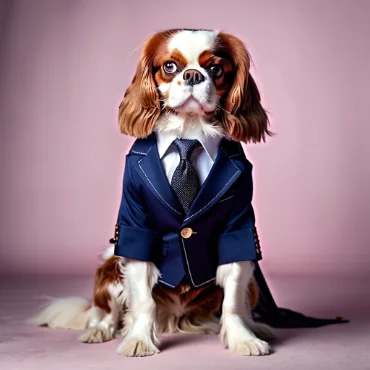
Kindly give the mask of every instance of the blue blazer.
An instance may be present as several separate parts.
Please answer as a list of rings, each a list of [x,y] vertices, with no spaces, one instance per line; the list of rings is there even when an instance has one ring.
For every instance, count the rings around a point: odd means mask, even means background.
[[[215,279],[216,269],[220,265],[232,262],[250,260],[260,260],[261,256],[252,204],[252,164],[247,160],[240,142],[222,139],[216,159],[208,176],[186,214],[183,210],[167,179],[158,154],[155,134],[153,133],[145,139],[137,139],[127,156],[124,174],[122,199],[118,216],[115,255],[152,262],[159,268],[161,275],[159,282],[171,287],[176,287],[185,275],[195,288]]]

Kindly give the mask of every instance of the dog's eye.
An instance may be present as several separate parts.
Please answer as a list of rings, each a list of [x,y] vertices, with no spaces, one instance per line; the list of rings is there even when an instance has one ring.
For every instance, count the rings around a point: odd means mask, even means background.
[[[218,65],[214,64],[216,65],[212,65],[209,69],[209,73],[213,76],[216,77],[220,77],[222,75],[223,71],[223,70],[222,66]]]
[[[168,74],[173,74],[177,72],[178,70],[178,68],[175,62],[169,61],[165,63],[164,63],[163,67],[164,71]]]

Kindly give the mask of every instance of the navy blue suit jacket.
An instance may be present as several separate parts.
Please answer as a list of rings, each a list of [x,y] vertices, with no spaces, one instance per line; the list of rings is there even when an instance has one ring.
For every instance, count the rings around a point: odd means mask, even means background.
[[[251,203],[252,197],[252,164],[247,160],[240,142],[222,139],[216,159],[206,180],[201,187],[188,212],[185,214],[167,179],[159,157],[154,133],[145,138],[136,140],[127,157],[124,174],[122,199],[118,217],[118,240],[115,247],[115,255],[141,260],[154,262],[161,272],[160,282],[171,287],[176,287],[185,275],[195,288],[215,279],[216,270],[219,265],[238,261],[261,260],[257,234],[254,227],[255,219]],[[185,228],[190,228],[194,233],[184,238],[180,232]]]

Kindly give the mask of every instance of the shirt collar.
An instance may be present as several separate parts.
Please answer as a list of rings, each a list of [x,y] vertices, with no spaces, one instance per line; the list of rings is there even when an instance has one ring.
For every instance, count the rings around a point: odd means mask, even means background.
[[[173,142],[177,137],[178,135],[163,131],[155,131],[159,156],[162,159],[165,154]],[[222,138],[218,136],[216,137],[202,137],[198,139],[204,149],[212,161],[213,163],[217,156],[220,142]]]

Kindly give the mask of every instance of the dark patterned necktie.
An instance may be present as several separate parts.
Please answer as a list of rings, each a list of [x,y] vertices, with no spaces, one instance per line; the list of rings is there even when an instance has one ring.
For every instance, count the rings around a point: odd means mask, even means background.
[[[197,174],[193,166],[190,161],[190,158],[194,150],[201,145],[198,140],[176,139],[173,143],[175,144],[179,152],[180,157],[180,161],[174,172],[171,182],[171,186],[176,194],[185,212],[188,212],[191,204],[200,188]]]

